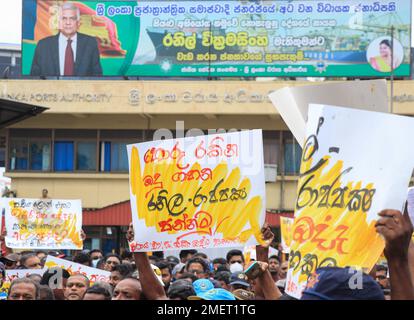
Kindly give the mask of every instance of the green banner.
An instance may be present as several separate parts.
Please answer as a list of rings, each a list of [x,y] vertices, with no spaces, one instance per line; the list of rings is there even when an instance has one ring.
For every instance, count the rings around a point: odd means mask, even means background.
[[[221,1],[55,1],[23,0],[23,74],[37,76],[120,76],[195,77],[199,76],[242,77],[381,77],[410,75],[411,0],[379,1]],[[65,23],[75,11],[68,4],[73,3],[79,10],[79,22],[72,21],[79,40],[74,48],[74,67],[66,62],[73,59],[64,48],[65,35],[71,35],[70,22]],[[95,37],[99,52],[98,58],[91,39]],[[89,39],[88,50],[83,42],[85,38]]]

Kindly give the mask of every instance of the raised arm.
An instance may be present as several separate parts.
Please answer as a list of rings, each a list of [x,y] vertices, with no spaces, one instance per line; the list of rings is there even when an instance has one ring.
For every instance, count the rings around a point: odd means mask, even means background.
[[[262,234],[264,242],[262,245],[256,245],[256,256],[257,260],[260,264],[262,271],[257,278],[256,290],[256,294],[262,294],[266,300],[278,300],[282,295],[275,283],[268,268],[269,247],[275,237],[267,223],[262,229]]]
[[[135,252],[134,255],[135,262],[139,273],[139,279],[141,283],[143,294],[150,300],[168,300],[163,287],[160,283],[158,279],[151,266],[147,253],[143,252]],[[134,238],[133,228],[131,223],[128,230],[127,235],[127,239],[130,243]]]
[[[408,214],[407,209],[406,208],[403,216],[400,211],[394,210],[384,210],[379,213],[380,218],[376,224],[376,231],[383,236],[385,240],[385,248],[384,253],[388,263],[390,276],[391,294],[391,300],[414,300],[414,287],[410,271],[409,260],[409,248],[413,231],[413,227]]]

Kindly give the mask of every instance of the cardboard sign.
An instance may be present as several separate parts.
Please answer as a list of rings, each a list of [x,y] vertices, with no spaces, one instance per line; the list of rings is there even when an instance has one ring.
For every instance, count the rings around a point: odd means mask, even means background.
[[[71,275],[79,273],[85,275],[90,280],[91,284],[98,281],[109,282],[110,272],[103,270],[86,266],[81,264],[66,260],[55,257],[48,255],[45,264],[45,268],[60,267],[67,270]]]
[[[290,246],[292,241],[292,227],[294,222],[294,218],[285,217],[281,216],[280,218],[280,222],[281,238],[282,252],[285,253],[289,254],[290,250]]]
[[[5,270],[5,277],[4,277],[2,286],[0,288],[0,300],[7,300],[8,294],[9,289],[12,281],[18,278],[22,278],[27,277],[33,274],[37,274],[41,276],[43,276],[43,275],[46,270],[47,269],[8,269],[10,270]]]
[[[7,235],[5,239],[7,247],[18,249],[72,249],[79,250],[83,248],[83,242],[80,235],[82,223],[82,208],[80,200],[62,200],[40,199],[24,199],[16,198],[12,199],[4,198],[0,200],[1,207],[5,209]]]
[[[318,267],[336,266],[340,267],[351,266],[369,272],[380,256],[384,248],[384,241],[376,231],[375,226],[379,212],[385,209],[403,210],[407,195],[407,189],[413,168],[414,148],[406,148],[411,142],[414,132],[414,118],[338,107],[318,105],[310,105],[307,127],[307,138],[303,151],[296,204],[286,289],[288,294],[299,299],[309,277]]]
[[[35,274],[42,276],[46,270],[45,268],[43,269],[19,269],[5,270],[5,278],[4,280],[11,283],[14,279],[18,278],[22,278],[27,277],[30,275]]]
[[[135,246],[131,251],[147,251],[216,248],[241,246],[258,243],[261,239],[260,230],[265,218],[265,188],[263,162],[263,147],[261,130],[248,131],[147,142],[128,146],[131,206],[135,233]]]
[[[348,108],[354,108],[387,113],[389,109],[388,104],[387,89],[386,80],[380,80],[358,81],[352,81],[328,83],[295,87],[286,87],[276,91],[269,95],[273,104],[280,114],[299,144],[303,147],[306,137],[306,124],[308,117],[308,109],[310,103],[317,104],[336,105],[345,106]]]
[[[247,265],[250,261],[257,260],[256,247],[255,245],[251,246],[248,246],[243,249],[243,253],[245,260],[245,264]],[[274,247],[269,247],[269,250],[268,257],[275,255],[277,256],[279,255],[279,251],[278,250],[273,248]]]

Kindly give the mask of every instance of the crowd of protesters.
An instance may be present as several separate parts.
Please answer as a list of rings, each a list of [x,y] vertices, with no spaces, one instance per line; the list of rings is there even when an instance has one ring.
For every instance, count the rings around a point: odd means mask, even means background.
[[[79,251],[72,257],[67,257],[60,251],[29,251],[18,253],[9,252],[0,258],[0,286],[4,282],[5,270],[18,269],[42,269],[48,255],[70,260],[83,265],[109,271],[110,277],[108,282],[96,282],[91,285],[90,279],[81,274],[70,274],[67,270],[59,268],[49,268],[42,275],[32,274],[23,278],[14,279],[8,287],[6,296],[8,300],[190,300],[200,299],[209,300],[272,300],[295,299],[285,293],[288,257],[283,254],[269,256],[269,248],[275,236],[266,224],[261,231],[265,244],[256,246],[256,262],[259,266],[259,270],[254,277],[245,271],[255,261],[246,261],[242,251],[238,250],[229,250],[226,257],[211,259],[203,253],[192,250],[181,250],[179,257],[167,256],[160,252],[154,254],[125,252],[122,256],[113,253],[106,255],[99,249]],[[412,241],[413,227],[407,213],[403,214],[394,210],[385,210],[379,213],[380,217],[376,224],[376,229],[385,240],[385,262],[377,265],[368,273],[361,273],[361,286],[355,288],[350,285],[350,280],[358,270],[332,267],[319,268],[310,277],[301,299],[316,300],[363,299],[384,300],[386,299],[409,300],[414,299],[414,245]],[[131,223],[127,235],[129,241],[133,239],[133,231]],[[58,269],[62,270],[57,278]]]

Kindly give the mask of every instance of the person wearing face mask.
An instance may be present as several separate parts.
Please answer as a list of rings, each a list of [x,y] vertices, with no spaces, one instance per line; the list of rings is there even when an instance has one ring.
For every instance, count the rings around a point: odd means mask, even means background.
[[[230,250],[227,254],[226,258],[227,262],[230,266],[230,271],[231,273],[242,272],[244,269],[245,264],[245,260],[242,251],[235,249],[234,250]]]
[[[99,249],[93,249],[95,250],[91,250],[89,254],[90,254],[90,258],[91,260],[92,266],[96,268],[97,266],[98,261],[104,257],[103,252]]]

